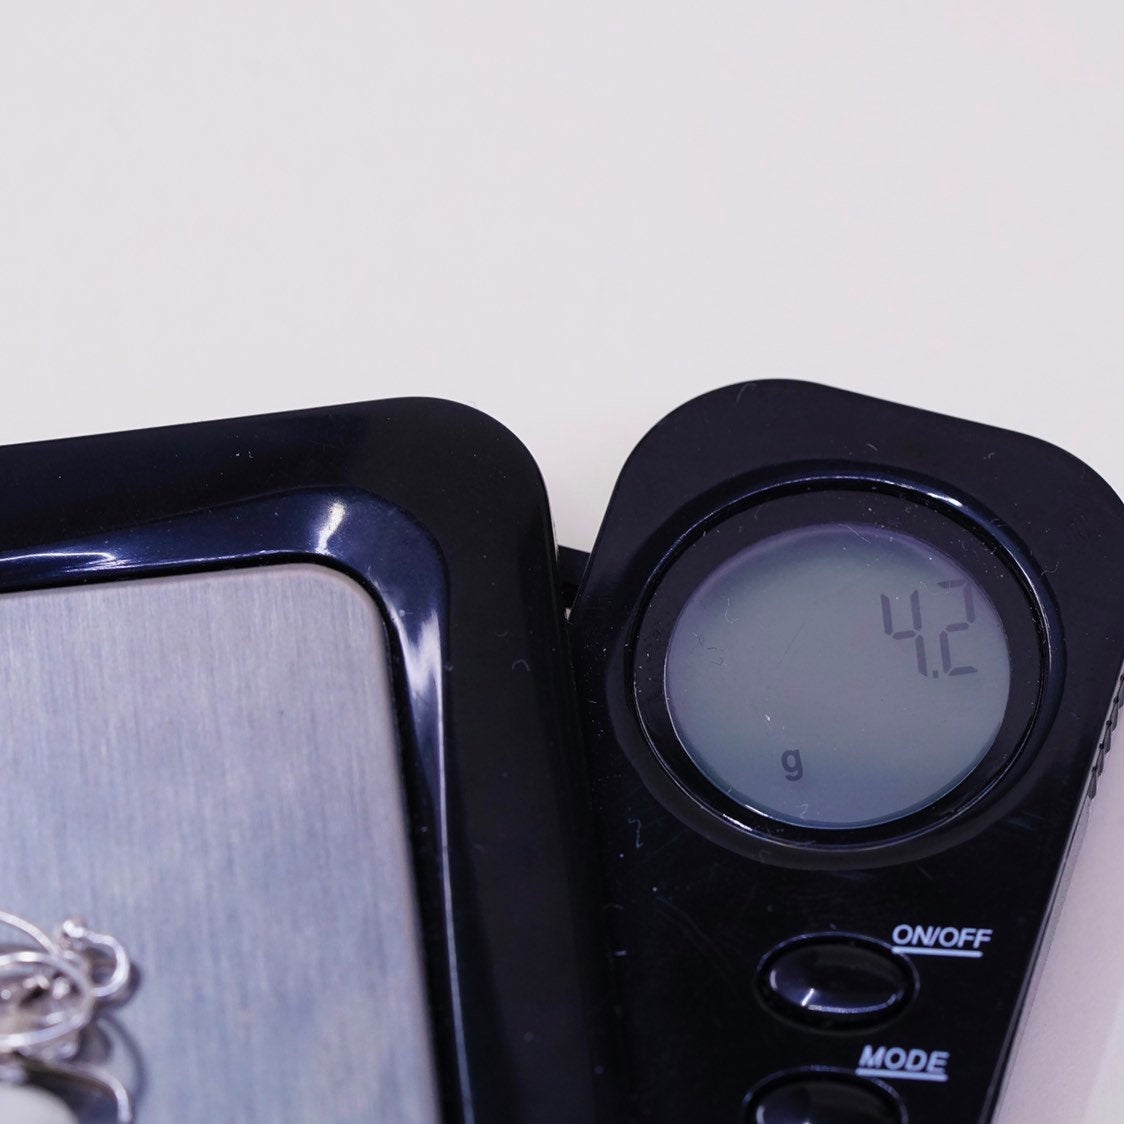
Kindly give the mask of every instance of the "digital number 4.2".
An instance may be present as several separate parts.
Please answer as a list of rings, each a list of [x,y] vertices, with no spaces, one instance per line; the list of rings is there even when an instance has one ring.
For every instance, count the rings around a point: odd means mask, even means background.
[[[938,678],[940,673],[935,669],[930,671],[922,618],[920,589],[915,589],[910,596],[910,605],[912,628],[898,630],[894,627],[892,602],[886,594],[881,595],[882,616],[885,634],[895,640],[914,640],[918,672],[925,678]],[[939,588],[950,591],[960,589],[963,599],[964,619],[946,625],[939,634],[939,645],[942,669],[945,675],[952,676],[977,673],[977,668],[969,665],[953,666],[949,638],[951,633],[967,630],[975,620],[974,596],[972,586],[965,578],[937,582]]]

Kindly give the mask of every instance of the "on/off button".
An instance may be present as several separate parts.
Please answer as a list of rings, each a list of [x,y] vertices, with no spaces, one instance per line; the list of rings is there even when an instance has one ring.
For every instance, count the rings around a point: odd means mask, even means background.
[[[912,1000],[917,988],[917,977],[911,963],[888,947],[862,937],[837,934],[823,934],[804,937],[774,949],[761,964],[758,980],[761,996],[776,1012],[802,1022],[822,1027],[871,1025],[884,1022],[899,1012]]]

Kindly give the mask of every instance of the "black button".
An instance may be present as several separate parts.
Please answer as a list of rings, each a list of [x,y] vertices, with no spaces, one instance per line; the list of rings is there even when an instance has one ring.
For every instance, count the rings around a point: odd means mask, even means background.
[[[869,1082],[839,1074],[810,1073],[785,1079],[768,1087],[752,1099],[745,1119],[747,1124],[902,1124],[903,1116],[900,1106],[892,1094]]]
[[[801,1021],[821,1026],[846,1025],[869,1025],[886,1020],[907,1004],[913,996],[916,978],[911,964],[885,946],[853,936],[825,935],[805,938],[775,950],[763,963],[760,982],[765,999],[782,1013]]]

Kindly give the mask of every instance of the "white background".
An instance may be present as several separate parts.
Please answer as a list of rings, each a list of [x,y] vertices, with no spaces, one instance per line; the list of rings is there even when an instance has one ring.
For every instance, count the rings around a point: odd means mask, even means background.
[[[1124,7],[1116,3],[587,3],[102,3],[6,5],[0,42],[0,441],[16,441],[403,394],[436,394],[474,403],[516,430],[544,468],[562,542],[589,547],[618,467],[643,430],[687,396],[755,376],[808,378],[1031,432],[1070,448],[1124,490],[1124,452],[1117,439],[1124,329],[1121,302],[1124,242]],[[1124,792],[1112,759],[1003,1121],[1117,1121],[1124,1112],[1124,875]]]

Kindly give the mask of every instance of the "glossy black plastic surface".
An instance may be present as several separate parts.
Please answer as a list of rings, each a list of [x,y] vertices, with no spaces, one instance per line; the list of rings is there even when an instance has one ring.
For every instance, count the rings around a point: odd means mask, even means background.
[[[0,449],[0,591],[305,559],[338,567],[366,586],[381,606],[392,642],[410,819],[444,1108],[449,1121],[568,1121],[593,1118],[599,1100],[596,1049],[588,1015],[599,964],[585,916],[588,847],[583,846],[582,800],[549,518],[538,472],[523,448],[500,426],[469,408],[429,400],[409,399]]]
[[[912,1124],[969,1124],[990,1119],[1028,983],[1078,820],[1087,802],[1124,652],[1124,508],[1109,487],[1078,459],[1032,438],[809,384],[764,381],[716,391],[678,409],[644,438],[622,473],[571,614],[573,646],[600,838],[605,908],[616,980],[629,1120],[735,1120],[749,1090],[793,1068],[833,1069],[887,1083],[902,1101]],[[642,619],[652,588],[704,534],[780,489],[811,492],[829,482],[930,507],[990,549],[1035,618],[1042,670],[1038,700],[1023,716],[1026,724],[982,785],[971,785],[892,836],[858,833],[843,845],[752,830],[692,797],[657,753],[637,702],[635,676],[647,668]],[[779,1014],[761,995],[757,969],[772,950],[807,934],[847,932],[890,946],[912,963],[920,981],[916,998],[888,1024],[869,1028],[812,1027]]]
[[[759,986],[763,999],[784,1016],[815,1028],[873,1026],[888,1022],[911,1002],[917,986],[917,976],[907,958],[876,942],[844,934],[814,934],[782,946],[768,955],[759,972]]]

